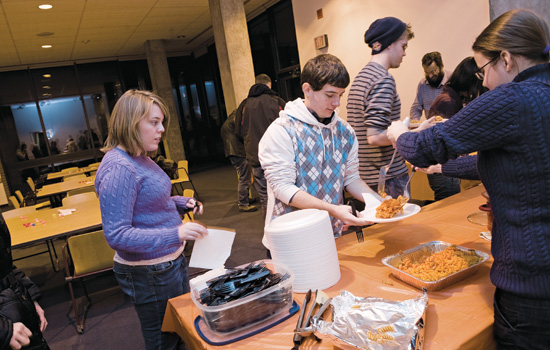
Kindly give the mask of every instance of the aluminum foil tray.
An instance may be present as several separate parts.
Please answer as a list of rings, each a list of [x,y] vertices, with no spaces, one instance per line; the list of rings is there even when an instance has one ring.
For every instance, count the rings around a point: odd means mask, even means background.
[[[432,241],[384,258],[381,262],[392,270],[392,274],[399,279],[419,289],[425,288],[429,291],[434,291],[442,289],[475,274],[481,265],[483,263],[489,259],[489,255],[483,252],[456,245],[457,248],[466,251],[475,252],[478,256],[483,257],[481,261],[463,270],[457,272],[435,281],[424,281],[397,268],[404,259],[408,258],[412,261],[417,261],[422,258],[441,251],[448,247],[454,245],[449,243],[440,241]]]

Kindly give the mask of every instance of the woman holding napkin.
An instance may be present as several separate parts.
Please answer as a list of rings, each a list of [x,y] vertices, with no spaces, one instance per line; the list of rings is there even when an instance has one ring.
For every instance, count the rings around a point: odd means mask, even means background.
[[[103,149],[106,153],[96,174],[95,187],[99,197],[104,231],[107,242],[116,252],[113,269],[120,287],[132,300],[140,320],[141,328],[147,349],[176,349],[180,340],[176,334],[160,332],[168,299],[189,292],[187,261],[183,254],[185,241],[200,238],[208,233],[206,228],[198,223],[190,222],[183,224],[179,214],[191,209],[197,214],[202,214],[204,208],[196,199],[177,196],[171,197],[171,181],[164,171],[149,157],[155,154],[169,120],[168,108],[159,96],[147,91],[129,90],[119,100],[113,110],[109,125],[109,134]]]

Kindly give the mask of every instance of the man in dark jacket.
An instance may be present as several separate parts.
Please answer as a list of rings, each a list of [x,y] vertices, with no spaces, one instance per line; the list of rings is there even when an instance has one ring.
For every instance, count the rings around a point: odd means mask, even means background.
[[[20,270],[13,265],[11,250],[11,236],[2,216],[0,213],[0,349],[18,349],[49,350],[48,346],[42,335],[47,325],[44,312],[36,300],[40,297],[40,292],[37,286]]]
[[[284,109],[286,103],[275,91],[271,90],[271,79],[265,74],[256,75],[255,83],[250,89],[247,98],[241,102],[236,113],[236,126],[235,133],[244,140],[245,151],[247,160],[253,171],[254,185],[259,194],[264,217],[265,217],[267,205],[267,186],[261,165],[258,158],[258,145],[263,135],[271,123],[279,116],[279,112]]]
[[[249,165],[247,161],[243,143],[234,132],[235,128],[236,110],[234,110],[222,125],[221,130],[221,136],[224,143],[224,153],[236,170],[238,175],[238,203],[239,211],[244,212],[252,212],[257,210],[257,206],[250,205],[249,198],[249,193],[251,181],[251,173]]]

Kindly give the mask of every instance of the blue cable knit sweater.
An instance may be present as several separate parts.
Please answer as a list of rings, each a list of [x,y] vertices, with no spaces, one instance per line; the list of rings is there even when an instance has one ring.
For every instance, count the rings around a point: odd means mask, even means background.
[[[550,299],[550,64],[540,64],[523,71],[510,83],[502,85],[484,94],[466,106],[451,119],[419,133],[404,133],[397,141],[397,148],[406,159],[416,166],[425,167],[432,164],[443,163],[460,155],[478,151],[478,171],[491,199],[491,205],[495,219],[492,234],[492,253],[494,261],[491,271],[491,280],[495,286],[511,293],[532,298]]]
[[[95,185],[99,198],[104,232],[107,241],[120,257],[128,261],[138,261],[159,258],[175,252],[182,246],[178,236],[178,228],[182,223],[178,210],[185,208],[188,198],[179,196],[170,197],[171,183],[170,179],[156,163],[148,157],[140,156],[131,156],[118,148],[107,152],[102,161],[96,174]]]

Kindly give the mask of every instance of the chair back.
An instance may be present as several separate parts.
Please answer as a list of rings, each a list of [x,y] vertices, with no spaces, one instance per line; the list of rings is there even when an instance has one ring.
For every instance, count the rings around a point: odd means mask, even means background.
[[[189,181],[188,168],[188,161],[186,160],[181,160],[179,161],[178,162],[178,167],[177,172],[178,170],[178,180],[183,181]]]
[[[193,211],[189,211],[184,217],[182,221],[183,223],[190,222],[194,221],[194,216]],[[183,194],[184,197],[193,198],[194,198],[194,190],[190,189],[184,189]]]
[[[35,184],[32,178],[30,177],[28,177],[26,181],[30,188],[33,193],[37,191],[36,190]]]
[[[36,212],[36,209],[33,207],[22,207],[15,209],[6,211],[2,213],[2,214],[6,220],[10,218],[18,217],[24,215],[30,214]]]
[[[79,203],[91,200],[95,200],[98,198],[95,192],[85,192],[87,193],[82,193],[71,196],[68,196],[62,199],[62,206],[65,207]]]
[[[20,205],[24,203],[24,197],[21,191],[20,190],[16,190],[15,192],[15,196],[16,196],[20,204]]]
[[[20,208],[20,204],[16,197],[14,196],[9,196],[9,200],[15,209],[16,209]]]
[[[103,230],[89,233],[72,236],[68,238],[67,242],[74,269],[73,277],[78,277],[83,275],[105,271],[112,269],[115,252],[108,244],[104,235]]]

